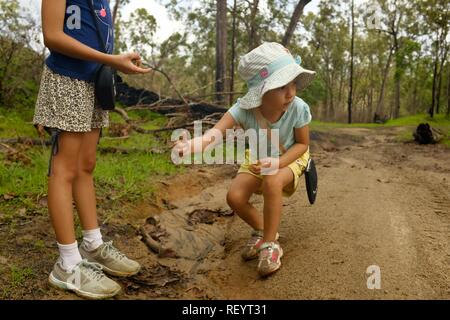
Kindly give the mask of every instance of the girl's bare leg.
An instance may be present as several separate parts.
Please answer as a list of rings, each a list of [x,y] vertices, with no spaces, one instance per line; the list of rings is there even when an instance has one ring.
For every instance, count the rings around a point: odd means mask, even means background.
[[[264,200],[264,242],[271,242],[275,241],[279,226],[281,217],[283,198],[283,188],[294,182],[294,177],[293,172],[289,168],[285,167],[285,168],[280,169],[276,175],[270,175],[264,176],[263,184],[262,184]]]
[[[257,209],[252,205],[249,202],[250,197],[259,189],[263,181],[248,173],[240,173],[232,182],[227,195],[227,202],[232,209],[248,224],[255,230],[264,230],[264,223],[262,215],[258,213]]]
[[[75,179],[73,182],[73,194],[83,230],[92,230],[98,228],[98,224],[96,206],[96,199],[93,174],[96,164],[96,155],[97,145],[100,133],[100,129],[93,129],[92,131],[84,134],[82,140],[81,149],[78,158],[78,168]]]
[[[58,144],[58,153],[53,157],[52,164],[52,173],[49,178],[48,187],[48,206],[51,220],[56,236],[57,242],[64,245],[68,244],[72,244],[76,241],[75,236],[73,217],[72,192],[72,185],[77,173],[78,161],[77,161],[81,146],[83,134],[77,133],[64,132],[60,134]]]

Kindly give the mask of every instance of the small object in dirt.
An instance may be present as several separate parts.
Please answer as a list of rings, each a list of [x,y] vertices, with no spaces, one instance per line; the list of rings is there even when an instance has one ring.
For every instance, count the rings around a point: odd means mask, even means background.
[[[6,257],[0,256],[0,264],[6,265],[8,263],[8,259]]]
[[[196,223],[212,224],[216,221],[216,217],[221,216],[231,216],[235,213],[231,210],[225,210],[217,209],[213,210],[207,209],[198,209],[188,214],[188,224],[191,225],[198,224]]]
[[[20,208],[18,211],[18,215],[21,216],[25,216],[26,214],[26,210],[27,212],[26,208]]]
[[[38,204],[43,207],[47,207],[48,203],[48,199],[47,196],[45,196],[43,197],[38,200]]]
[[[166,209],[171,210],[177,209],[178,207],[172,204],[166,199],[162,199],[162,202],[166,208]]]
[[[13,193],[7,193],[3,195],[4,200],[10,200],[15,198],[17,196]]]
[[[416,142],[420,144],[434,144],[438,142],[443,138],[443,134],[439,129],[433,128],[427,123],[421,123],[416,129],[413,134],[413,136]]]
[[[108,131],[110,137],[122,137],[129,136],[131,129],[131,125],[127,124],[115,123],[111,123],[111,124]]]
[[[159,224],[159,220],[160,221],[159,217],[155,216],[152,216],[146,219],[146,223],[152,225],[157,226],[155,225]]]

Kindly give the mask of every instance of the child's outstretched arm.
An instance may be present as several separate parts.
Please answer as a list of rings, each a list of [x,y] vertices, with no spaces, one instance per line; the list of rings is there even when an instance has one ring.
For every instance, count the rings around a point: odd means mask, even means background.
[[[64,23],[66,8],[66,1],[56,0],[42,0],[42,26],[45,46],[50,49],[70,57],[99,63],[108,65],[124,73],[129,74],[148,73],[152,69],[145,69],[140,67],[140,56],[136,52],[118,55],[111,55],[95,50],[64,33]]]
[[[176,152],[182,157],[187,154],[198,153],[203,152],[211,143],[215,142],[213,138],[217,135],[213,132],[219,130],[223,136],[225,136],[226,130],[234,127],[238,125],[234,119],[228,111],[224,115],[214,127],[206,132],[203,136],[194,138],[189,140],[177,141],[174,147]]]

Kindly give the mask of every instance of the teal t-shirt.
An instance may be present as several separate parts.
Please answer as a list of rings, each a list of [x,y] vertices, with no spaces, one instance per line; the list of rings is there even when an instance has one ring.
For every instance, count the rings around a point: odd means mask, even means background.
[[[295,143],[295,135],[294,128],[301,128],[309,124],[312,119],[311,113],[308,104],[298,97],[295,97],[295,99],[284,114],[277,122],[270,125],[271,130],[278,128],[279,132],[280,141],[287,150]],[[246,110],[239,107],[239,101],[228,110],[236,122],[240,124],[245,130],[251,129],[260,130],[258,123],[251,110]],[[268,151],[268,155],[277,156],[280,154],[272,154],[271,147]]]

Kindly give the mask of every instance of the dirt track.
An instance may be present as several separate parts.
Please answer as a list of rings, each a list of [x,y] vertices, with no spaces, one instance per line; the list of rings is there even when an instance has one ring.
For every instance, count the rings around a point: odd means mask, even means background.
[[[161,181],[161,198],[157,204],[142,204],[103,227],[107,236],[114,238],[119,247],[146,266],[142,274],[134,279],[121,281],[126,293],[118,298],[127,299],[180,298],[221,299],[450,299],[450,149],[443,146],[419,146],[412,143],[398,143],[393,139],[398,129],[335,129],[332,134],[318,132],[313,135],[312,152],[318,165],[319,177],[319,192],[317,204],[310,206],[303,186],[294,196],[286,200],[280,230],[280,242],[285,252],[281,271],[263,281],[256,274],[256,262],[242,262],[240,252],[248,237],[249,229],[237,216],[231,216],[225,198],[228,185],[236,171],[236,167],[195,167],[187,174],[170,181]],[[366,270],[372,264],[381,268],[381,290],[368,290]],[[45,274],[40,281],[42,294],[24,295],[25,298],[73,298],[73,296],[47,288]],[[141,241],[143,235],[153,236],[151,243],[160,249],[160,258]],[[255,196],[253,200],[261,209],[262,197]],[[39,267],[46,270],[52,267],[49,262]]]
[[[260,280],[255,272],[256,262],[242,262],[240,252],[248,236],[249,229],[238,217],[221,219],[214,225],[197,225],[194,232],[187,230],[187,237],[175,229],[184,229],[184,222],[177,225],[175,216],[185,216],[195,209],[226,210],[225,196],[230,178],[220,179],[197,196],[172,202],[178,208],[162,215],[160,223],[169,233],[161,238],[167,248],[180,248],[180,252],[185,253],[194,246],[197,253],[203,251],[207,261],[186,264],[186,258],[181,265],[192,275],[200,270],[201,276],[194,277],[198,288],[210,298],[241,299],[362,299],[378,298],[411,299],[450,298],[450,149],[440,146],[422,146],[394,142],[395,129],[372,130],[364,129],[342,129],[334,131],[331,140],[329,134],[316,133],[312,151],[319,167],[320,181],[318,202],[313,206],[309,205],[304,187],[285,203],[280,235],[285,254],[282,269],[268,280]],[[366,270],[371,265],[379,265],[381,272],[381,290],[368,290]],[[229,168],[205,168],[202,174],[213,180],[215,176],[224,177],[232,175]],[[209,250],[203,242],[215,242],[223,245]],[[252,199],[261,209],[262,197],[256,196]],[[194,233],[198,245],[188,237]],[[205,240],[204,233],[210,237]],[[194,265],[196,270],[188,269]]]

